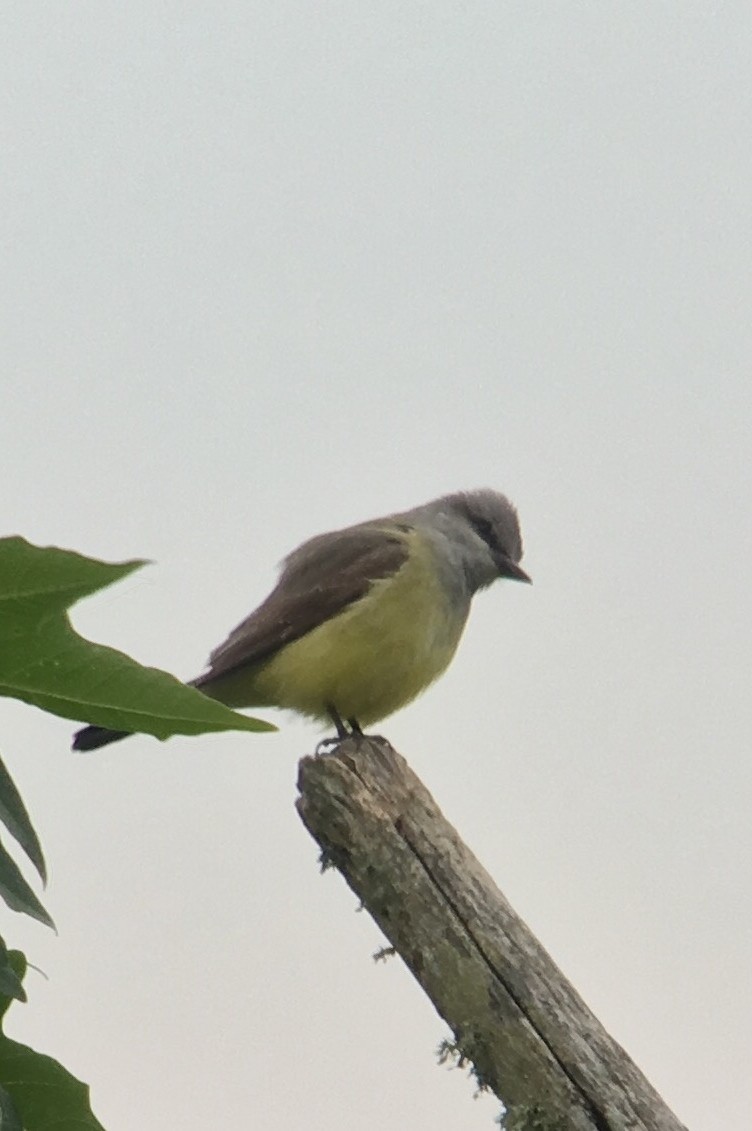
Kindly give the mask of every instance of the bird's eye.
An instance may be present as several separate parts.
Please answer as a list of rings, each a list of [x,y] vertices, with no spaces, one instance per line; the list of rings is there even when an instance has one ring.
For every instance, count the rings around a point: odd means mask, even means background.
[[[482,540],[492,549],[496,544],[495,532],[493,525],[489,520],[476,516],[471,519],[471,524],[473,528]]]

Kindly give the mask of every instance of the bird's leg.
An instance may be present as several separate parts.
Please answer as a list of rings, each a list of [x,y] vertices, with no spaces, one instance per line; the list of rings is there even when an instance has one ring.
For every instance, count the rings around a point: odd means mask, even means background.
[[[327,704],[327,711],[336,728],[338,741],[348,736],[348,731],[343,720],[334,704]]]
[[[341,716],[333,704],[327,704],[327,711],[335,726],[337,731],[336,737],[322,739],[317,745],[315,753],[319,755],[334,749],[347,737],[352,737],[358,740],[369,737],[382,742],[386,741],[381,736],[375,735],[366,736],[357,718],[351,717],[346,720],[351,730],[349,732]]]
[[[350,728],[349,731],[336,707],[330,703],[327,707],[327,712],[335,725],[337,733],[336,737],[322,739],[317,745],[315,753],[319,755],[335,748],[347,737],[353,737],[357,740],[366,737],[357,718],[351,717],[346,720]]]
[[[369,739],[374,741],[383,743],[387,741],[383,736],[376,734],[365,734],[362,729],[360,724],[356,718],[352,717],[347,720],[351,728],[351,734],[357,739]]]
[[[334,705],[330,703],[327,706],[327,712],[335,726],[337,732],[336,737],[326,738],[322,739],[317,745],[315,751],[316,755],[326,752],[327,749],[331,749],[335,747],[350,734],[341,716]]]

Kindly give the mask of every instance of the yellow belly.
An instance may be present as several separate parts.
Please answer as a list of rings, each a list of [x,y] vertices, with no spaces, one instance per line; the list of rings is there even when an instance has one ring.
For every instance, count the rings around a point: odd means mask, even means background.
[[[375,581],[367,596],[347,608],[341,614],[288,645],[268,661],[234,678],[232,691],[226,686],[222,699],[234,706],[278,706],[326,721],[328,707],[331,703],[344,719],[355,718],[366,727],[408,704],[444,671],[454,655],[467,618],[469,600],[451,601],[432,566],[431,549],[410,533],[411,551],[407,561],[394,577]]]

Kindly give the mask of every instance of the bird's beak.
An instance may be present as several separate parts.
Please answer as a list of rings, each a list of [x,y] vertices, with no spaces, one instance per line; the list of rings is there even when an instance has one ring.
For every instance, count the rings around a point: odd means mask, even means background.
[[[532,584],[532,580],[528,574],[516,563],[507,557],[503,557],[498,562],[499,576],[527,583]]]

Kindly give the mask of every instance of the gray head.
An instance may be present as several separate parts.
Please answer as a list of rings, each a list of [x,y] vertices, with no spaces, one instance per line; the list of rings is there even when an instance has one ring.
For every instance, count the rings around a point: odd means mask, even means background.
[[[482,588],[503,577],[527,582],[531,580],[518,564],[522,556],[522,541],[517,513],[514,507],[504,495],[489,488],[468,492],[461,492],[443,497],[421,508],[430,514],[433,521],[443,525],[452,542],[461,554],[464,570],[471,590]]]

